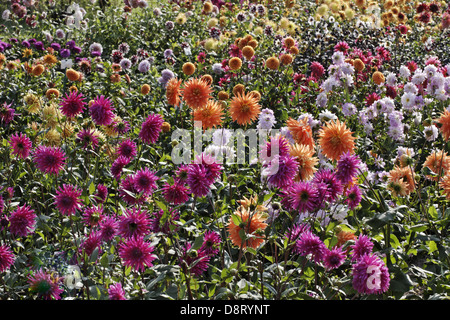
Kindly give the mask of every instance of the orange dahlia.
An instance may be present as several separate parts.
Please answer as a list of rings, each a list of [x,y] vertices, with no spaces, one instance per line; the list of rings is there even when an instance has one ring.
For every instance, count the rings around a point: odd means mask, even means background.
[[[339,247],[343,245],[348,241],[356,241],[357,239],[356,235],[353,232],[349,231],[342,230],[338,232],[336,236],[337,236],[337,242],[336,246]]]
[[[197,108],[192,112],[194,121],[201,121],[204,130],[219,126],[222,124],[223,117],[224,115],[222,106],[214,100],[209,100],[206,106],[201,108]]]
[[[179,80],[176,78],[172,78],[167,82],[166,87],[166,97],[169,105],[171,105],[176,107],[179,105],[180,101],[180,97],[181,93],[180,92],[180,88],[182,81],[183,80]]]
[[[438,151],[434,151],[428,156],[423,164],[423,166],[429,169],[434,173],[438,175],[433,177],[434,176],[427,175],[427,179],[428,178],[432,180],[439,180],[440,176],[446,174],[450,167],[450,158],[447,154],[447,152],[443,152],[442,150]]]
[[[400,167],[396,166],[393,170],[389,171],[388,180],[388,187],[390,183],[394,183],[394,182],[401,185],[402,189],[401,190],[401,195],[406,192],[405,196],[406,195],[414,191],[415,187],[415,182],[414,178],[413,173],[410,167]],[[405,191],[403,191],[403,187],[406,187]],[[394,186],[398,188],[400,187],[398,186]]]
[[[237,122],[240,125],[244,125],[252,123],[253,121],[257,119],[261,111],[261,108],[257,100],[253,94],[247,93],[243,94],[239,93],[235,96],[234,96],[230,104],[229,110],[232,120]]]
[[[146,95],[150,92],[151,88],[149,84],[143,84],[141,87],[141,93],[142,95]]]
[[[235,246],[245,248],[250,247],[255,249],[261,245],[264,241],[264,231],[268,224],[264,222],[264,219],[262,215],[258,213],[250,213],[243,205],[237,210],[235,211],[234,215],[237,219],[240,222],[236,224],[235,219],[231,218],[230,217],[228,227],[229,235],[230,239]],[[242,238],[242,232],[246,236]]]
[[[347,152],[354,153],[355,144],[354,140],[357,138],[352,136],[352,132],[347,128],[345,122],[340,122],[338,118],[336,121],[330,121],[324,126],[319,130],[319,143],[322,149],[322,153],[328,158],[332,160],[338,160],[342,154]]]
[[[183,63],[182,70],[184,74],[189,76],[193,74],[196,70],[196,68],[194,64],[190,62]]]
[[[296,143],[306,145],[312,149],[316,146],[313,138],[312,131],[311,127],[307,123],[307,118],[305,118],[300,121],[295,120],[291,118],[286,121],[287,127]]]
[[[443,190],[443,192],[448,200],[450,200],[450,175],[448,172],[441,180],[439,183],[439,188],[440,186]]]
[[[212,97],[211,95],[212,91],[211,87],[205,81],[195,78],[191,78],[186,82],[181,90],[182,95],[183,99],[190,108],[195,109],[204,107],[207,103]]]
[[[295,178],[296,181],[303,181],[310,180],[314,174],[317,170],[316,166],[318,162],[318,158],[313,156],[314,154],[314,149],[307,145],[306,145],[296,143],[290,146],[290,155],[294,157],[298,164],[298,172]]]
[[[406,196],[410,193],[409,188],[410,190],[410,185],[401,178],[401,179],[389,181],[387,187],[394,197],[402,197]]]
[[[238,57],[234,57],[229,60],[228,64],[231,70],[237,70],[241,68],[242,64],[242,60]]]
[[[450,111],[446,110],[441,115],[436,121],[440,124],[440,128],[439,129],[445,141],[449,141],[448,140],[450,137]]]

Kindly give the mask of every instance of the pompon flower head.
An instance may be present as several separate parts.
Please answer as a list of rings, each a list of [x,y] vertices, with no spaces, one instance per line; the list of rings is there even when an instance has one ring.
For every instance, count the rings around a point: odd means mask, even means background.
[[[261,107],[258,103],[257,98],[251,93],[242,93],[238,92],[233,98],[230,103],[229,110],[232,120],[236,122],[240,125],[247,125],[258,119],[258,117],[261,111]]]
[[[150,213],[149,217],[150,224],[150,228],[151,232],[156,233],[161,232],[165,234],[169,234],[177,231],[178,228],[175,221],[179,220],[179,212],[175,209],[169,209],[165,215],[164,210],[160,209],[161,210]]]
[[[140,130],[139,136],[142,141],[147,144],[152,144],[156,142],[159,137],[160,131],[161,133],[161,128],[164,121],[162,116],[159,114],[150,114],[147,118],[143,123],[141,127],[141,132]]]
[[[149,168],[145,168],[137,171],[134,176],[134,185],[137,191],[144,194],[145,195],[150,195],[157,187],[156,181],[159,179],[154,172],[148,169]]]
[[[282,189],[289,187],[294,181],[295,176],[297,175],[298,165],[294,157],[289,156],[275,156],[266,166],[262,173],[263,176],[267,176],[267,180],[269,185]]]
[[[17,209],[12,212],[9,218],[10,223],[9,228],[10,231],[13,235],[18,236],[26,237],[29,233],[33,232],[35,228],[36,220],[37,215],[35,214],[33,209],[28,205],[24,204],[21,208],[20,205]]]
[[[167,181],[161,189],[162,195],[163,195],[165,199],[169,204],[176,205],[187,202],[189,198],[189,190],[187,186],[181,181],[179,179],[175,179],[174,183],[170,185]]]
[[[152,254],[154,248],[151,244],[144,240],[145,239],[141,236],[124,239],[124,242],[119,245],[119,255],[122,260],[122,262],[125,266],[130,267],[135,270],[143,272],[146,269],[144,268],[153,266],[152,262],[157,258],[156,255]]]
[[[14,264],[15,260],[15,256],[12,251],[10,247],[6,245],[1,245],[0,248],[0,273],[1,273],[10,269],[10,267]]]
[[[106,126],[110,125],[113,121],[115,117],[114,108],[110,99],[102,95],[95,98],[89,108],[92,119],[96,125]]]
[[[316,166],[319,162],[318,158],[314,156],[315,151],[310,146],[296,143],[290,146],[290,152],[289,150],[290,155],[294,157],[298,164],[298,172],[295,178],[296,181],[307,181],[311,179],[314,175],[317,170]]]
[[[150,217],[147,211],[139,208],[134,207],[130,209],[126,209],[124,213],[119,218],[119,227],[118,232],[121,236],[125,238],[136,237],[143,237],[147,235],[150,231]]]
[[[168,104],[175,107],[178,107],[181,101],[180,99],[181,95],[180,87],[182,82],[182,80],[178,80],[177,78],[172,78],[167,82],[166,87],[166,96]]]
[[[358,260],[363,256],[367,254],[371,254],[373,249],[374,245],[370,238],[366,235],[362,234],[360,234],[353,245],[351,245],[351,249],[352,249],[351,255],[352,261],[354,261]]]
[[[329,270],[335,269],[341,266],[345,261],[346,255],[346,251],[343,250],[342,247],[335,246],[330,251],[329,249],[325,250],[325,255],[323,259],[325,268]]]
[[[207,270],[209,261],[210,261],[210,256],[203,251],[199,250],[191,250],[192,246],[190,242],[186,242],[182,250],[180,258],[180,263],[182,270],[186,273],[188,272],[196,276],[200,276],[202,274]]]
[[[85,103],[84,99],[82,92],[81,92],[77,90],[74,90],[69,93],[67,93],[60,103],[60,109],[63,115],[64,115],[68,118],[74,118],[76,117],[84,111],[86,103]]]
[[[390,281],[390,277],[388,269],[383,261],[376,254],[365,254],[353,265],[352,272],[353,279],[352,283],[355,290],[362,294],[381,294],[385,292],[389,289]]]
[[[286,123],[288,129],[296,143],[306,145],[313,149],[315,148],[315,143],[313,137],[312,130],[308,123],[308,118],[306,117],[299,121],[289,118]]]
[[[9,143],[12,149],[12,154],[17,156],[18,158],[23,159],[27,158],[30,154],[32,147],[32,142],[30,138],[25,134],[20,133],[16,133],[10,136]]]
[[[352,132],[347,128],[344,122],[340,123],[339,119],[335,121],[330,121],[325,124],[319,131],[319,144],[322,149],[322,153],[329,159],[334,161],[339,159],[341,155],[347,152],[354,153],[355,144],[354,140],[357,138],[352,136]]]
[[[211,93],[213,91],[210,86],[207,82],[200,79],[194,78],[190,78],[184,85],[182,89],[181,88],[182,97],[184,101],[190,108],[195,109],[204,107],[210,99],[212,99]]]
[[[38,270],[29,275],[28,278],[29,289],[33,294],[37,294],[37,297],[46,300],[61,300],[60,294],[64,291],[60,286],[62,279],[52,274],[45,272],[42,270]]]
[[[116,217],[107,215],[102,218],[99,224],[99,228],[101,235],[102,241],[109,241],[113,240],[116,235],[118,234],[119,224],[117,219]]]
[[[323,241],[316,235],[309,231],[304,231],[296,242],[294,249],[294,252],[303,256],[307,256],[311,255],[311,259],[317,263],[322,261],[326,253],[327,248]]]
[[[64,215],[71,215],[75,213],[77,209],[81,207],[82,200],[80,198],[82,191],[81,189],[77,189],[74,185],[65,184],[56,191],[55,200],[55,204],[59,211]]]
[[[222,124],[224,114],[222,106],[217,102],[213,100],[209,100],[206,105],[206,106],[193,110],[192,114],[193,116],[193,120],[201,122],[202,126],[204,130],[208,129],[213,128]]]
[[[111,284],[108,289],[108,294],[109,300],[127,300],[125,296],[126,293],[125,292],[120,282],[112,284]]]
[[[268,225],[265,221],[265,219],[260,213],[248,211],[245,207],[241,206],[234,212],[232,218],[231,216],[227,227],[230,239],[234,245],[240,248],[246,248],[248,247],[256,249],[264,242],[264,231]]]
[[[32,152],[32,156],[35,163],[38,169],[44,173],[53,174],[57,175],[61,171],[65,165],[65,155],[61,148],[57,147],[51,147],[40,145]]]
[[[347,152],[343,153],[337,162],[336,170],[336,176],[338,180],[340,180],[343,185],[349,185],[357,175],[360,162],[361,162],[358,156],[350,153],[348,150]]]

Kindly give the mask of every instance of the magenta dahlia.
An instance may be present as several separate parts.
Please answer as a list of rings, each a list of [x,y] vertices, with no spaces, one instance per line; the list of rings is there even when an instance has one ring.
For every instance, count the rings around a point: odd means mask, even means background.
[[[133,159],[137,154],[137,146],[135,142],[130,139],[126,139],[121,142],[117,150],[117,152],[118,156],[122,156],[127,158],[129,159]]]
[[[9,143],[12,149],[12,154],[17,156],[19,158],[24,159],[28,157],[32,148],[32,143],[30,138],[25,134],[20,133],[16,134],[10,136]]]
[[[355,244],[350,246],[353,250],[351,253],[352,259],[353,261],[358,260],[363,256],[367,254],[371,254],[374,246],[374,244],[368,236],[363,234],[360,234],[355,242]]]
[[[177,228],[175,221],[179,220],[179,212],[176,210],[170,210],[165,214],[164,210],[160,209],[159,211],[152,213],[150,220],[151,230],[153,233],[157,233],[161,232],[167,234],[172,232],[176,232]]]
[[[131,159],[124,156],[119,156],[119,157],[115,159],[111,166],[111,170],[110,168],[111,173],[117,181],[118,180],[119,180],[121,176],[123,168],[130,163]]]
[[[166,182],[161,189],[162,190],[162,194],[164,198],[169,204],[176,205],[187,202],[189,198],[189,190],[187,186],[183,183],[177,179],[176,179],[174,183],[172,185]]]
[[[40,145],[33,151],[33,159],[38,169],[44,173],[48,173],[57,175],[61,171],[65,165],[65,154],[61,148],[57,147],[51,147]]]
[[[98,137],[94,134],[94,130],[88,129],[82,129],[77,135],[77,137],[76,142],[81,144],[82,148],[86,150],[87,149],[94,149],[98,146],[99,142],[99,141]]]
[[[76,187],[72,185],[65,184],[56,191],[55,200],[55,204],[59,211],[64,215],[71,215],[75,213],[77,209],[81,207],[82,200],[80,198],[82,191],[81,189],[77,189]]]
[[[139,193],[143,193],[145,195],[149,195],[153,193],[153,192],[157,187],[156,181],[159,179],[154,172],[148,169],[149,168],[146,168],[139,170],[135,173],[134,178],[134,185],[136,189]]]
[[[10,231],[13,235],[26,237],[30,232],[34,231],[35,226],[36,222],[36,215],[31,207],[27,205],[23,205],[22,207],[19,206],[16,210],[12,212],[9,218],[10,225],[9,227]]]
[[[352,272],[353,278],[352,285],[360,294],[381,294],[389,290],[390,278],[389,272],[383,261],[375,254],[364,254],[353,266]]]
[[[345,262],[346,256],[346,251],[344,250],[340,247],[333,247],[335,248],[325,250],[325,254],[323,259],[325,268],[329,270],[335,269],[339,267]]]
[[[127,300],[125,296],[125,292],[120,282],[113,284],[111,284],[108,289],[109,300]]]
[[[64,291],[60,286],[62,279],[52,274],[47,273],[41,270],[39,270],[28,276],[28,282],[30,287],[29,288],[31,292],[38,295],[38,298],[42,298],[45,300],[53,300],[51,299],[59,300],[61,299],[60,294]]]
[[[100,221],[99,228],[101,233],[102,241],[111,241],[118,233],[119,225],[118,221],[115,217],[111,216],[106,216]]]
[[[156,142],[159,136],[161,129],[162,125],[164,121],[161,115],[159,114],[150,114],[147,118],[143,123],[139,135],[140,138],[144,143],[151,144]]]
[[[130,209],[126,209],[122,216],[121,215],[119,219],[118,230],[119,235],[125,238],[136,237],[142,237],[147,235],[150,231],[150,223],[151,225],[150,217],[147,211],[139,208],[135,208]]]
[[[138,271],[144,271],[146,266],[149,267],[153,266],[152,262],[156,259],[156,255],[152,254],[154,250],[150,243],[146,242],[143,237],[134,237],[126,239],[119,247],[119,255],[124,265]]]
[[[73,90],[64,97],[60,103],[60,109],[63,114],[68,118],[74,118],[83,112],[85,108],[86,103],[84,102],[84,98],[82,93],[80,91],[74,90]]]
[[[299,254],[303,256],[307,256],[311,255],[311,259],[317,262],[322,261],[326,253],[327,248],[323,241],[316,235],[309,231],[304,231],[296,242],[294,249],[294,252]]]
[[[1,247],[0,245],[0,273],[7,270],[14,264],[15,258],[15,257],[10,247],[6,245],[2,245]]]
[[[90,110],[90,114],[95,124],[98,125],[108,126],[112,123],[115,117],[114,108],[110,99],[105,97],[102,95],[96,97],[91,105],[89,109]]]
[[[336,178],[344,185],[351,183],[358,173],[359,164],[361,162],[358,156],[349,152],[345,152],[347,153],[342,154],[337,163],[336,170]]]
[[[210,261],[210,256],[203,251],[199,250],[191,250],[192,246],[191,243],[187,242],[184,247],[180,259],[180,264],[185,272],[189,272],[194,275],[199,276],[207,270],[209,261]]]

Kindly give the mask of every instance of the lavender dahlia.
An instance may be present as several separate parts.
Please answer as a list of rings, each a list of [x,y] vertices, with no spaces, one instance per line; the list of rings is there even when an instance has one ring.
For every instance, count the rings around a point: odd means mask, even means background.
[[[139,136],[143,142],[148,144],[155,143],[159,136],[161,129],[162,125],[164,121],[161,115],[159,114],[150,114],[144,122],[143,122]]]
[[[361,294],[382,294],[388,290],[390,282],[390,277],[389,272],[383,261],[379,257],[374,254],[364,254],[353,266],[352,272],[353,278],[352,283],[354,288]]]
[[[82,200],[80,198],[83,190],[79,189],[72,185],[65,184],[56,191],[55,204],[59,211],[64,215],[71,215],[75,213],[77,209],[81,207]]]
[[[40,145],[33,151],[32,156],[35,163],[38,169],[44,173],[54,174],[58,174],[63,168],[65,164],[65,155],[61,148],[57,147],[51,147]]]
[[[101,125],[105,126],[110,125],[113,121],[115,117],[114,108],[110,99],[105,97],[102,95],[96,97],[93,102],[89,109],[90,110],[90,114],[93,120],[96,125]]]
[[[120,245],[119,250],[119,255],[122,260],[123,265],[128,266],[135,270],[140,271],[144,271],[145,267],[149,267],[153,266],[152,262],[156,259],[156,255],[152,254],[154,250],[150,243],[146,242],[143,237],[133,237],[127,239]]]
[[[36,222],[36,215],[31,207],[27,205],[23,205],[22,207],[19,206],[16,210],[12,212],[9,218],[10,225],[9,229],[12,234],[16,236],[20,236],[25,237],[34,230]]]

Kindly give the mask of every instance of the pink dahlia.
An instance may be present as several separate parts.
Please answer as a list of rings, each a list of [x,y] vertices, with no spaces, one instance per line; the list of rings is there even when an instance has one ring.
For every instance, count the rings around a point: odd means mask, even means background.
[[[96,248],[98,249],[99,255],[101,252],[102,236],[99,230],[89,233],[89,236],[82,242],[80,247],[80,251],[85,254],[89,257],[91,256]]]
[[[344,185],[351,183],[356,176],[357,176],[360,162],[361,162],[358,156],[349,152],[342,154],[337,163],[336,170],[337,168],[336,174],[336,178]]]
[[[93,120],[96,125],[101,125],[105,126],[110,125],[113,121],[115,116],[114,112],[114,108],[110,99],[105,97],[102,95],[96,97],[90,107],[90,114]]]
[[[63,114],[68,118],[73,118],[77,116],[84,111],[86,103],[84,102],[84,98],[82,93],[79,91],[74,90],[69,93],[64,97],[60,103],[60,109]]]
[[[59,300],[61,299],[60,295],[64,290],[60,286],[61,281],[62,279],[52,274],[47,273],[41,270],[39,270],[28,276],[28,282],[30,286],[29,288],[31,292],[37,294],[38,298],[42,298],[45,300],[53,300],[51,299]]]
[[[95,195],[94,196],[97,203],[104,203],[106,200],[108,196],[108,191],[107,187],[102,184],[98,184],[100,185],[97,185],[97,191]]]
[[[156,142],[159,136],[161,129],[162,125],[164,121],[161,115],[159,114],[150,114],[144,122],[143,122],[139,136],[144,143],[151,144]]]
[[[360,234],[355,242],[355,244],[350,246],[353,250],[351,254],[352,255],[352,259],[353,261],[358,260],[362,257],[367,254],[371,254],[373,249],[374,245],[370,238],[366,235]]]
[[[134,237],[126,239],[120,246],[119,249],[119,255],[124,265],[138,271],[144,271],[146,266],[149,267],[153,266],[152,262],[156,259],[156,255],[152,254],[154,250],[150,243],[146,242],[143,237]]]
[[[51,147],[40,145],[33,151],[33,159],[38,169],[44,173],[48,173],[57,175],[63,168],[65,164],[65,154],[60,147]]]
[[[298,168],[298,163],[294,157],[290,156],[276,156],[266,167],[266,171],[268,174],[268,183],[270,186],[274,186],[280,189],[283,189],[288,187],[294,182],[294,178],[297,174]]]
[[[10,247],[6,245],[2,245],[1,247],[0,245],[0,273],[7,270],[14,264],[15,258],[15,257]]]
[[[217,232],[211,231],[206,231],[204,235],[203,241],[202,245],[199,250],[203,252],[207,255],[216,255],[219,251],[219,247],[221,242],[221,238],[219,234]]]
[[[124,156],[119,156],[119,157],[115,159],[112,165],[110,170],[112,175],[113,175],[116,180],[119,180],[121,176],[123,168],[130,163],[131,159]]]
[[[360,188],[357,184],[353,184],[346,192],[346,197],[347,197],[345,201],[351,210],[355,209],[359,204],[361,201],[362,197],[362,193]]]
[[[208,179],[208,170],[203,166],[199,164],[190,164],[188,168],[187,177],[186,181],[192,193],[197,197],[202,197],[208,194],[210,190],[210,182]]]
[[[32,208],[27,205],[23,205],[22,207],[19,206],[16,210],[12,212],[11,216],[9,218],[10,225],[9,227],[10,231],[13,235],[26,237],[30,232],[34,231],[35,226],[36,222],[35,220],[37,216]]]
[[[315,78],[315,79],[319,79],[324,75],[325,71],[324,67],[318,62],[312,62],[310,68],[311,72],[311,76]]]
[[[81,206],[82,199],[81,201],[80,197],[83,191],[80,189],[78,189],[74,186],[65,184],[56,191],[55,204],[59,211],[64,215],[71,215],[75,213]]]
[[[145,202],[147,198],[147,195],[139,192],[136,188],[135,180],[135,176],[133,175],[127,175],[121,182],[119,192],[120,197],[128,204],[131,205],[141,204]]]
[[[352,272],[353,278],[352,285],[360,294],[382,294],[388,290],[390,282],[390,277],[389,272],[383,261],[377,256],[373,254],[364,254],[353,266]]]
[[[304,231],[300,236],[295,245],[294,252],[299,254],[303,256],[307,256],[311,255],[311,259],[317,262],[322,261],[326,253],[327,247],[319,237],[310,231]]]
[[[28,157],[30,153],[32,147],[32,143],[29,137],[25,134],[20,133],[16,134],[10,136],[10,138],[9,143],[12,149],[12,154],[17,156],[19,158],[24,159]]]
[[[119,235],[125,238],[136,237],[143,237],[147,235],[150,231],[150,225],[151,221],[147,211],[136,208],[131,209],[126,209],[122,216],[121,215],[119,219],[118,230]]]
[[[284,194],[287,199],[289,209],[297,210],[301,213],[308,212],[312,212],[316,208],[318,195],[317,191],[312,183],[308,182],[301,181],[299,182],[295,182],[287,189],[286,189]]]
[[[100,223],[103,217],[103,207],[99,206],[98,207],[94,206],[92,206],[84,209],[84,214],[83,212],[82,220],[85,224],[86,225],[90,227],[94,227]]]
[[[180,258],[180,264],[186,274],[188,272],[197,276],[199,276],[207,270],[209,261],[211,257],[203,251],[199,250],[191,250],[192,246],[190,243],[186,243],[183,249],[182,254]]]

